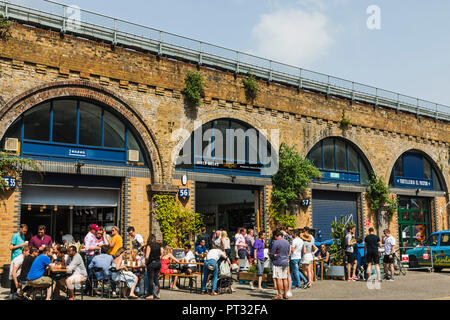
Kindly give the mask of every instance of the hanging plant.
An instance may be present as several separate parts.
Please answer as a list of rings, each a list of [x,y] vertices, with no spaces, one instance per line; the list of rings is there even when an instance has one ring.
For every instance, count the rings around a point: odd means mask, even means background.
[[[250,74],[248,78],[246,78],[242,79],[242,84],[243,82],[245,92],[247,99],[253,101],[256,97],[259,89],[259,85],[257,83],[253,74]]]
[[[204,83],[202,74],[199,72],[190,72],[186,75],[185,82],[186,87],[183,92],[185,95],[188,102],[192,105],[196,106],[200,106],[202,99],[204,95]]]
[[[31,159],[27,159],[15,156],[11,156],[9,153],[0,152],[0,190],[4,191],[6,187],[6,183],[2,177],[18,177],[22,173],[24,169],[28,168],[35,171],[40,172],[40,169],[37,162]]]
[[[368,200],[370,204],[370,209],[374,212],[378,212],[383,208],[385,208],[389,218],[396,212],[398,208],[398,204],[396,200],[391,197],[388,186],[384,181],[383,177],[377,177],[373,174],[370,179],[369,184],[367,195]]]
[[[158,204],[157,208],[153,212],[158,220],[163,237],[165,243],[175,248],[182,248],[186,239],[191,239],[197,233],[198,233],[203,225],[203,221],[200,214],[192,212],[190,209],[180,207],[174,196],[166,195],[155,195],[154,199]]]
[[[272,204],[269,214],[277,224],[295,227],[296,215],[286,214],[287,208],[294,202],[300,198],[300,195],[306,191],[313,178],[317,178],[321,177],[320,171],[311,163],[309,159],[303,158],[296,149],[295,146],[290,147],[283,142],[280,147],[279,156],[279,170],[272,178],[273,187],[272,196]]]
[[[3,39],[1,40],[6,41],[10,36],[10,30],[11,22],[0,14],[0,39]]]
[[[351,120],[346,118],[345,111],[343,111],[342,118],[340,122],[340,127],[343,129],[348,129],[348,127],[352,125],[352,124]]]

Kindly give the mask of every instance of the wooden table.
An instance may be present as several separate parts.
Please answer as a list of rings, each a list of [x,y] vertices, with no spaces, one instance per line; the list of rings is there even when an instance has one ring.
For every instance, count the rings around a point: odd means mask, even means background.
[[[61,269],[53,270],[50,269],[50,276],[52,280],[51,289],[51,293],[53,299],[54,291],[54,284],[55,276],[63,274],[67,274],[67,276],[69,276],[67,268],[59,268]]]
[[[317,264],[319,263],[320,265],[321,275],[320,280],[323,280],[323,262],[324,264],[323,259],[319,259],[315,258],[313,264],[313,271],[314,275],[313,276],[314,281],[316,281],[317,276],[316,275]]]

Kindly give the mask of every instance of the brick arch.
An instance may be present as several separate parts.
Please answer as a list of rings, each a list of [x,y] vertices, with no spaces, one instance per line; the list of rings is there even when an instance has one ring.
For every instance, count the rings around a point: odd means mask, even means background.
[[[345,136],[333,134],[329,135],[321,135],[314,137],[312,145],[305,153],[304,156],[305,158],[309,153],[318,143],[327,138],[339,138],[345,141],[347,141],[351,143],[360,153],[366,160],[368,164],[368,169],[375,173],[375,175],[377,175],[376,168],[372,163],[372,162],[367,155],[369,154],[368,150],[360,144],[346,136]]]
[[[239,121],[244,123],[252,127],[260,133],[264,129],[268,131],[268,128],[257,128],[261,126],[261,125],[255,121],[242,116],[236,112],[232,117],[229,113],[219,114],[216,113],[212,114],[204,114],[200,116],[201,119],[191,122],[192,125],[190,129],[182,129],[175,133],[178,137],[179,141],[174,147],[171,152],[170,159],[172,164],[170,170],[170,175],[173,175],[175,168],[175,161],[181,150],[194,131],[205,124],[215,120],[224,119],[224,118]],[[278,149],[276,148],[280,142],[276,143],[271,141],[271,137],[268,133],[264,136],[274,149],[278,152]]]
[[[445,192],[448,192],[449,188],[448,182],[445,177],[441,169],[435,159],[431,156],[429,152],[419,146],[415,145],[410,145],[402,148],[395,152],[393,160],[388,165],[386,169],[387,170],[386,177],[387,181],[389,181],[396,162],[403,154],[409,151],[417,151],[425,156],[429,160],[436,171],[443,186]]]
[[[143,143],[151,165],[152,179],[152,183],[162,183],[163,179],[163,174],[161,162],[161,156],[156,144],[155,136],[151,129],[146,125],[141,114],[119,97],[113,92],[99,85],[83,81],[63,81],[49,83],[33,88],[15,97],[0,108],[0,122],[7,124],[0,129],[0,137],[3,137],[8,127],[22,114],[29,109],[45,101],[62,97],[76,97],[89,99],[100,103],[113,109],[124,117],[135,129],[139,134]]]

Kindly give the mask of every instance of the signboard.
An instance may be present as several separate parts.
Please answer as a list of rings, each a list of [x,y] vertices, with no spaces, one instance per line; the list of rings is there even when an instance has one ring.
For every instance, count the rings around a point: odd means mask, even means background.
[[[212,168],[226,170],[241,170],[255,172],[260,172],[263,167],[263,165],[262,164],[254,163],[255,164],[249,163],[224,163],[223,161],[217,160],[219,161],[213,160],[206,160],[198,159],[194,162],[196,167]]]
[[[311,200],[309,199],[305,199],[301,200],[301,205],[306,207],[310,206],[311,202]]]
[[[432,180],[428,179],[416,179],[408,178],[396,177],[394,183],[395,186],[399,186],[415,188],[425,188],[430,189],[428,188],[433,188],[433,184]]]
[[[179,189],[178,192],[178,197],[181,198],[189,198],[190,196],[190,190],[188,189]]]
[[[409,261],[409,256],[404,254],[403,256],[402,254],[402,262],[408,263]]]
[[[366,227],[370,227],[370,220],[368,219],[365,220],[365,225]]]
[[[16,178],[8,177],[3,177],[2,179],[5,181],[7,189],[8,188],[15,188],[16,186]]]
[[[428,253],[424,253],[423,255],[423,259],[426,260],[427,260],[431,257],[430,256]]]
[[[359,174],[355,173],[339,172],[334,172],[321,170],[322,174],[321,180],[330,180],[343,181],[359,183],[360,182],[360,178]]]
[[[86,157],[87,155],[86,150],[76,149],[69,148],[68,155],[68,156],[79,157]]]

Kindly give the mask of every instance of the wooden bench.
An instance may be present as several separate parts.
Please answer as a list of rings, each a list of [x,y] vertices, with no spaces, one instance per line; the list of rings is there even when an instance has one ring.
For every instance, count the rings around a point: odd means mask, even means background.
[[[27,284],[26,287],[30,287],[32,291],[32,299],[35,300],[36,300],[36,292],[39,291],[40,291],[40,296],[42,300],[43,296],[43,290],[46,290],[51,286],[47,284]]]

